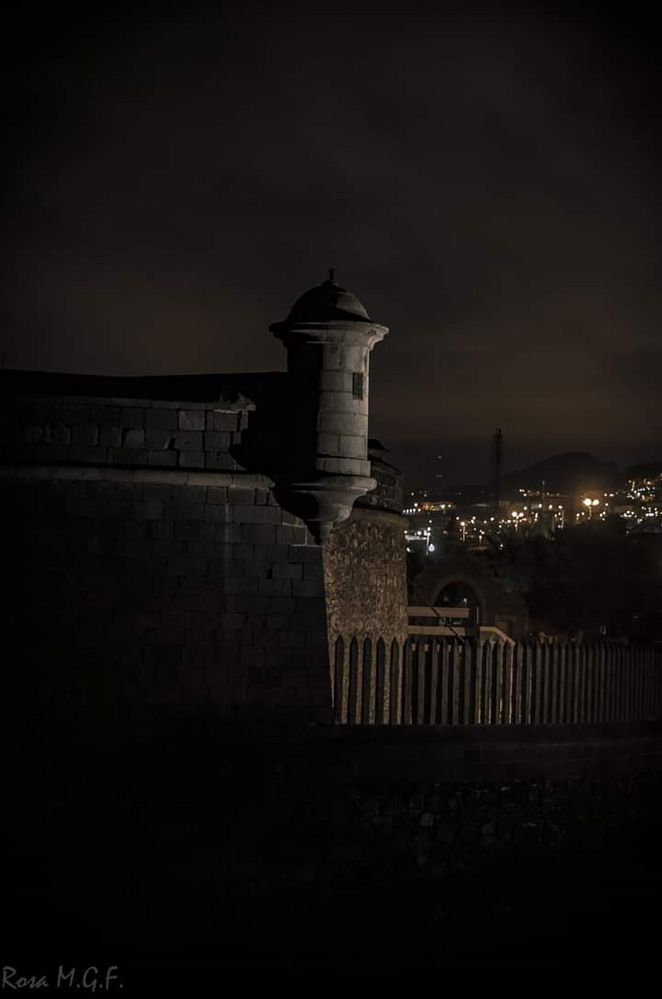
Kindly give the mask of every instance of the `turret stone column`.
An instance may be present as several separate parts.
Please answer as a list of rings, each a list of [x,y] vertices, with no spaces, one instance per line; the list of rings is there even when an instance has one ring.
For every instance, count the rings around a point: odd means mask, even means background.
[[[371,477],[368,456],[369,355],[373,345],[384,338],[389,329],[375,323],[357,298],[334,283],[332,271],[329,280],[300,296],[285,320],[271,325],[270,329],[287,347],[293,439],[292,459],[286,487],[290,500],[320,542],[327,537],[333,525],[349,518],[354,501],[376,487]]]

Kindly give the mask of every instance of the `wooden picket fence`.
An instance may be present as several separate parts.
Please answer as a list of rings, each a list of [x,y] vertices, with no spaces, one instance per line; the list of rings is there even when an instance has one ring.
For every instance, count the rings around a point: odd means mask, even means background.
[[[582,643],[549,641],[505,642],[418,635],[408,637],[405,642],[338,637],[332,658],[332,690],[335,723],[358,725],[449,725],[578,724],[654,720],[662,718],[662,646],[640,646],[610,642]]]

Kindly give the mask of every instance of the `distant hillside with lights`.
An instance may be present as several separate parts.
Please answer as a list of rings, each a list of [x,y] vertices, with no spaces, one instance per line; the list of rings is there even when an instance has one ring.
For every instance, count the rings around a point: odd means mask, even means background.
[[[615,462],[598,460],[588,452],[567,452],[546,459],[520,470],[504,475],[502,482],[502,494],[516,493],[520,489],[540,489],[543,482],[545,490],[558,493],[573,494],[592,489],[605,489],[614,487],[619,479],[619,471]]]
[[[566,452],[545,459],[515,471],[503,475],[501,481],[501,498],[515,500],[520,498],[520,489],[539,492],[543,483],[546,492],[577,496],[590,490],[605,491],[624,489],[628,481],[634,479],[655,479],[662,475],[662,461],[644,462],[621,470],[615,461],[598,459],[588,452]],[[425,497],[431,500],[446,500],[468,504],[489,504],[491,495],[491,487],[486,484],[473,482],[439,489],[423,490],[411,493],[412,496]]]

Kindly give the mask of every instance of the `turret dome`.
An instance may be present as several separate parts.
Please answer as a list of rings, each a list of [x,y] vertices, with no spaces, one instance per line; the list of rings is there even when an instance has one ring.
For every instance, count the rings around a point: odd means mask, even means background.
[[[310,289],[300,296],[293,305],[284,323],[274,323],[271,328],[289,326],[293,324],[322,323],[333,321],[340,321],[358,323],[372,323],[366,309],[356,296],[335,283],[332,271],[330,277],[321,284]]]

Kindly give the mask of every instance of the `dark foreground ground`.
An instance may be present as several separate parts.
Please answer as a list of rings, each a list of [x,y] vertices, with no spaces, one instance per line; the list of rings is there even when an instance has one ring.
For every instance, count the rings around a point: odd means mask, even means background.
[[[101,910],[71,911],[65,896],[54,899],[24,892],[35,873],[24,867],[20,872],[24,891],[4,895],[3,965],[16,966],[22,973],[55,976],[58,965],[82,969],[95,965],[103,978],[106,968],[116,964],[125,992],[149,986],[218,984],[264,978],[327,981],[331,979],[424,979],[442,982],[468,975],[569,974],[601,979],[627,978],[634,985],[658,974],[662,870],[653,856],[656,850],[629,846],[624,853],[611,852],[472,877],[461,877],[443,884],[416,882],[343,892],[322,901],[311,899],[259,905],[259,911],[238,913],[242,903],[221,898],[214,905],[185,896],[149,904],[119,906],[114,902],[101,900]]]
[[[320,984],[335,979],[395,979],[443,984],[477,975],[543,984],[545,974],[635,985],[658,973],[662,858],[662,826],[658,798],[651,796],[649,815],[623,829],[550,855],[510,854],[480,870],[450,870],[440,880],[421,873],[408,861],[386,873],[362,864],[347,870],[347,876],[329,877],[318,825],[273,833],[267,795],[252,793],[248,812],[241,796],[252,780],[237,774],[231,784],[220,780],[211,745],[184,761],[180,749],[149,747],[150,762],[108,749],[100,755],[79,741],[64,753],[15,747],[4,754],[7,776],[3,825],[2,964],[26,976],[45,976],[53,989],[59,966],[77,969],[74,985],[103,987],[108,966],[116,966],[124,995],[176,987],[182,996],[203,987],[284,979]],[[274,863],[288,863],[292,852],[282,847],[290,833],[307,876],[298,885],[273,875],[280,888],[259,881]],[[315,850],[308,850],[308,837],[317,838]],[[107,990],[120,992],[113,980]]]

